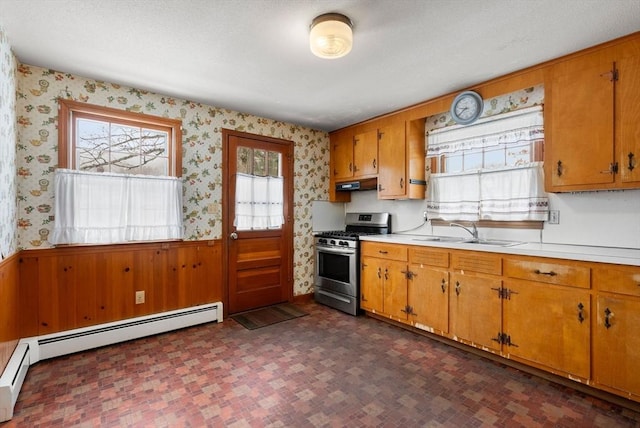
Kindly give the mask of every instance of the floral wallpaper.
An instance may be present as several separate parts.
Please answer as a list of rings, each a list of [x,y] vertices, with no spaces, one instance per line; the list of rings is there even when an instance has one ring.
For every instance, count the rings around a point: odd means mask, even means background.
[[[16,138],[16,75],[17,61],[11,50],[7,37],[2,28],[0,28],[0,261],[18,251],[16,223],[17,196],[16,171],[16,150],[15,146]]]
[[[183,163],[185,240],[208,240],[221,238],[222,162],[222,128],[230,129],[294,141],[294,295],[304,294],[313,292],[313,247],[311,217],[311,200],[328,198],[329,135],[325,132],[193,102],[174,98],[115,84],[89,79],[57,71],[21,64],[17,68],[17,110],[18,240],[20,248],[29,249],[49,247],[48,238],[53,226],[53,179],[57,161],[57,101],[58,97],[131,111],[181,119],[183,124]]]

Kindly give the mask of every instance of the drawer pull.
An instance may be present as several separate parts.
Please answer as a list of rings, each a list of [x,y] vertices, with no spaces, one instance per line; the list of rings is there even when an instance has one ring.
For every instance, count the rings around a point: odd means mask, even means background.
[[[388,251],[382,250],[377,251],[381,254],[388,254]]]
[[[460,294],[461,286],[459,282],[460,281],[456,281],[455,291],[457,296],[461,295]]]
[[[614,315],[612,311],[608,308],[606,308],[604,312],[605,315],[604,326],[608,329],[612,326],[611,321],[611,319]]]
[[[577,307],[578,309],[578,319],[581,324],[585,319],[584,316],[584,305],[580,302]]]
[[[544,272],[537,269],[533,271],[535,272],[533,273],[540,275],[552,276],[556,276],[558,274],[553,271],[545,272]]]
[[[377,271],[377,275],[380,280],[381,277],[381,268],[379,267]]]

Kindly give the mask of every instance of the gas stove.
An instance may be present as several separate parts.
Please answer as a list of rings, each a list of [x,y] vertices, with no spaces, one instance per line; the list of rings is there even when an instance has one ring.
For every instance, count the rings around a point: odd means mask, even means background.
[[[316,261],[315,278],[315,300],[319,302],[356,316],[359,310],[359,238],[364,235],[381,234],[387,234],[391,232],[390,217],[389,213],[346,213],[346,227],[344,231],[328,231],[315,234],[315,257]]]

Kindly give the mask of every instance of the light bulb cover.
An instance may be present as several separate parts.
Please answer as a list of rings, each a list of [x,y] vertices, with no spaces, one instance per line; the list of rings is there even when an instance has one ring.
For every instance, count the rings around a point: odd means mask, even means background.
[[[321,58],[332,59],[343,57],[351,51],[353,42],[352,21],[344,15],[336,13],[328,13],[319,16],[314,19],[310,27],[310,48],[313,54]]]

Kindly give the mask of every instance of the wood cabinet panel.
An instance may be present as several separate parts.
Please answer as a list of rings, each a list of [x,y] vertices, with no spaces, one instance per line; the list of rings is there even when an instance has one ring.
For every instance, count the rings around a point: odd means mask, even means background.
[[[449,267],[449,251],[436,249],[425,247],[409,247],[409,259],[412,264],[433,266],[446,268]]]
[[[598,296],[596,305],[597,317],[594,334],[593,347],[594,372],[593,377],[596,384],[604,386],[624,395],[633,394],[636,401],[640,400],[640,372],[638,368],[640,364],[640,334],[640,299],[628,297]]]
[[[498,290],[503,286],[500,278],[479,277],[460,273],[450,273],[450,334],[457,340],[463,340],[476,346],[500,353],[501,347],[498,337],[502,332],[502,320],[501,301]]]
[[[586,264],[564,260],[536,258],[515,258],[509,257],[504,259],[504,275],[512,278],[516,278],[546,283],[564,285],[574,287],[589,288],[591,279],[590,274],[590,269]]]
[[[408,316],[407,283],[407,266],[406,262],[392,261],[384,261],[382,273],[383,279],[383,294],[384,298],[383,307],[383,312],[388,315],[397,320],[406,321]]]
[[[597,265],[593,270],[593,281],[594,287],[601,291],[613,292],[631,296],[636,296],[640,297],[640,267],[616,265]]]
[[[640,183],[640,102],[637,102],[640,98],[640,47],[635,47],[629,55],[618,59],[616,65],[618,69],[619,78],[616,83],[617,87],[615,112],[617,120],[615,126],[615,135],[620,147],[618,159],[622,183]]]
[[[378,135],[376,130],[371,130],[354,136],[353,141],[353,177],[366,177],[375,176],[378,172]]]
[[[550,91],[551,112],[549,122],[545,124],[550,136],[551,150],[544,150],[550,157],[544,161],[549,163],[551,183],[553,188],[563,186],[605,184],[614,183],[614,174],[609,169],[614,160],[613,138],[614,96],[614,81],[613,77],[615,57],[610,50],[591,53],[560,63],[553,67]]]
[[[362,242],[361,249],[361,254],[364,256],[368,256],[391,260],[406,261],[408,260],[408,251],[406,246],[395,244],[389,244],[369,242]]]
[[[404,121],[403,123],[379,129],[379,136],[378,147],[380,163],[378,174],[378,197],[382,199],[399,197],[403,197],[406,193],[407,180],[406,171],[406,153],[405,132]]]
[[[451,253],[451,264],[452,268],[457,270],[483,273],[495,275],[502,275],[502,259],[500,255],[480,252],[456,251]]]
[[[361,283],[360,306],[363,310],[379,313],[383,312],[383,292],[382,273],[383,271],[382,260],[367,256],[363,256],[361,264]]]
[[[539,283],[514,280],[504,280],[504,287],[507,291],[509,297],[503,301],[503,332],[509,339],[510,345],[503,346],[503,351],[506,356],[512,356],[548,367],[552,371],[579,377],[586,380],[590,377],[590,353],[591,297],[588,291],[566,288]]]
[[[411,273],[408,283],[407,299],[410,310],[408,320],[415,326],[419,328],[432,331],[438,331],[446,334],[449,330],[449,272],[444,269],[440,269],[426,266],[423,264],[411,264],[410,269]]]
[[[351,178],[353,174],[353,141],[351,135],[338,135],[331,143],[331,156],[333,167],[332,175],[335,180],[339,180]]]

